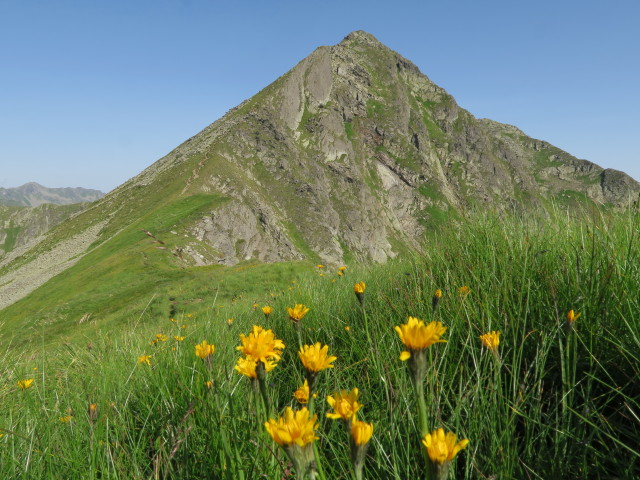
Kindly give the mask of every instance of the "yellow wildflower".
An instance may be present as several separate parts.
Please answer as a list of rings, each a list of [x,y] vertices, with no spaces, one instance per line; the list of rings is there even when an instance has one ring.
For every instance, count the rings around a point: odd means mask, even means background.
[[[446,462],[451,462],[458,452],[466,447],[469,442],[468,438],[456,443],[457,437],[453,432],[447,432],[445,436],[444,429],[440,428],[425,436],[422,441],[432,462],[442,465]]]
[[[167,341],[168,337],[164,334],[161,333],[157,334],[156,335],[156,341],[160,341],[163,342]]]
[[[354,292],[360,304],[363,305],[365,288],[366,288],[366,284],[363,282],[359,282],[354,285]]]
[[[213,344],[209,344],[205,339],[200,344],[195,345],[195,355],[199,357],[203,360],[212,355],[215,351],[215,347]]]
[[[285,346],[282,340],[276,338],[272,330],[266,330],[259,326],[254,325],[250,334],[247,336],[240,334],[241,346],[236,347],[242,354],[256,361],[260,361],[265,363],[269,360],[273,360],[278,361]]]
[[[325,268],[324,267],[324,265],[320,264],[319,264],[315,266],[319,269]]]
[[[470,287],[465,285],[458,289],[458,292],[461,297],[464,298],[469,295],[469,294],[471,291]]]
[[[307,380],[305,380],[303,385],[296,390],[293,395],[296,400],[301,404],[307,404],[309,400],[310,392],[309,384]],[[317,398],[317,394],[313,393],[313,398]]]
[[[232,326],[234,321],[233,318],[228,318],[227,321],[228,326],[232,327],[230,326]]]
[[[34,379],[24,379],[18,381],[17,384],[20,389],[25,390],[31,387],[34,381]]]
[[[213,384],[214,383],[210,380],[206,380],[208,381],[205,381],[205,385],[208,389],[212,388]]]
[[[268,318],[270,314],[271,314],[273,310],[270,306],[267,305],[262,307],[262,311],[265,316],[266,317]]]
[[[305,407],[296,411],[287,406],[284,416],[279,418],[278,420],[270,419],[264,424],[267,431],[274,441],[279,445],[284,447],[294,444],[303,447],[318,439],[315,435],[315,430],[317,427],[317,415],[310,416],[309,410]]]
[[[293,308],[289,307],[287,310],[289,317],[296,323],[300,321],[309,311],[310,309],[303,304],[296,304]]]
[[[301,347],[298,353],[299,357],[307,371],[315,373],[326,369],[335,367],[331,363],[338,358],[334,356],[327,356],[329,345],[322,346],[320,342],[318,342],[313,345],[305,345]]]
[[[352,440],[355,445],[360,446],[364,445],[368,443],[373,433],[373,423],[367,423],[362,421],[354,420],[351,426],[351,436]]]
[[[501,332],[499,331],[492,331],[489,333],[484,334],[479,337],[481,340],[484,347],[488,349],[493,351],[498,349],[499,343],[499,339]]]
[[[62,423],[67,423],[71,421],[73,417],[70,415],[66,415],[68,416],[63,416],[59,417],[59,421]]]
[[[442,291],[443,290],[437,289],[434,294],[432,298],[432,309],[435,310],[441,299],[443,294]]]
[[[435,343],[446,342],[439,337],[446,332],[447,328],[443,326],[441,322],[434,321],[425,326],[424,321],[414,317],[409,317],[407,323],[403,325],[394,327],[404,345],[409,349],[401,353],[400,359],[404,361],[410,358],[412,354],[418,351],[424,350]]]
[[[177,335],[173,337],[175,340],[180,342],[184,340],[186,338],[183,336],[177,336]]]
[[[358,388],[354,388],[352,391],[347,393],[345,389],[339,392],[335,392],[333,396],[327,396],[327,401],[334,410],[334,412],[325,414],[327,417],[333,419],[342,419],[346,420],[353,419],[356,413],[363,405],[357,402],[359,393]]]
[[[577,315],[572,308],[567,314],[567,319],[569,323],[569,325],[573,325],[574,322],[580,317],[581,313],[577,313]]]
[[[338,269],[340,272],[344,272],[347,268],[347,266],[342,266]]]
[[[237,362],[237,365],[233,368],[241,374],[253,379],[257,379],[257,374],[256,369],[257,365],[257,361],[252,358],[248,357],[240,357]],[[265,368],[265,372],[269,372],[274,369],[278,364],[270,360],[268,360],[264,362]]]
[[[146,354],[138,357],[138,364],[143,363],[145,363],[150,366],[151,364],[151,355],[146,355]]]

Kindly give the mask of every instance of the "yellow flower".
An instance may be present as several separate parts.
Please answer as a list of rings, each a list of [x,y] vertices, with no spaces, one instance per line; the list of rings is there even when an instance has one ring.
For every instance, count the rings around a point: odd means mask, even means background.
[[[339,392],[335,392],[333,396],[327,396],[327,401],[334,410],[334,413],[327,413],[326,416],[332,419],[342,419],[347,420],[355,417],[356,412],[363,406],[357,402],[359,393],[358,388],[354,388],[351,392],[347,393],[345,389]]]
[[[355,445],[358,446],[366,445],[369,441],[373,433],[373,424],[364,422],[363,421],[353,420],[351,427],[351,437]]]
[[[299,357],[302,362],[305,369],[311,372],[319,372],[326,369],[335,367],[331,363],[338,358],[334,356],[327,356],[329,345],[322,346],[320,342],[318,342],[313,345],[305,345],[301,347],[298,353]]]
[[[315,435],[315,430],[317,427],[317,415],[310,416],[309,410],[305,407],[296,411],[287,406],[284,416],[279,418],[278,420],[270,419],[264,424],[267,431],[274,441],[279,445],[284,447],[294,444],[303,447],[318,439]]]
[[[350,330],[350,326],[346,326],[344,327],[345,331],[349,332]]]
[[[174,323],[175,323],[178,321],[174,318],[170,318],[170,321]]]
[[[258,303],[254,303],[252,306],[254,310],[260,305]]]
[[[183,341],[185,337],[183,336],[174,336],[173,338],[177,341],[181,342],[182,341]]]
[[[469,442],[468,438],[456,443],[457,438],[455,434],[451,432],[444,433],[444,429],[440,428],[425,436],[422,441],[432,462],[442,465],[444,463],[453,459],[459,451],[465,448]]]
[[[309,400],[310,391],[307,379],[305,380],[303,385],[296,390],[293,395],[296,400],[301,404],[307,404]],[[317,398],[317,394],[313,393],[313,398]]]
[[[484,334],[479,337],[481,340],[484,347],[490,350],[497,350],[499,343],[499,339],[501,332],[499,331],[492,331],[489,333]]]
[[[567,319],[570,325],[574,325],[572,324],[580,317],[581,313],[577,313],[577,315],[572,308],[567,314]]]
[[[234,368],[241,374],[246,376],[250,378],[256,379],[257,377],[256,366],[257,368],[257,361],[249,357],[242,357],[238,359],[237,364]],[[265,372],[269,372],[274,369],[278,364],[270,360],[268,360],[264,362],[265,368]]]
[[[402,352],[400,359],[404,361],[411,357],[412,352],[423,350],[435,343],[446,342],[446,340],[441,340],[440,336],[445,333],[447,328],[443,326],[441,322],[434,321],[425,326],[425,322],[414,317],[409,317],[407,323],[403,325],[394,327],[400,338],[403,343],[409,350]]]
[[[157,334],[156,335],[156,341],[160,341],[163,342],[167,341],[168,337],[164,334],[161,333]]]
[[[293,308],[289,307],[287,310],[289,316],[294,322],[298,322],[309,312],[309,308],[302,304],[296,304]]]
[[[205,339],[200,344],[195,345],[195,355],[199,357],[204,360],[213,354],[215,350],[215,346],[213,344],[209,344]]]
[[[438,289],[437,289],[434,294],[432,298],[432,307],[434,311],[439,303],[443,295],[442,290]]]
[[[205,386],[210,389],[211,387],[212,389],[213,383],[211,380],[206,380],[208,381],[205,381]]]
[[[273,308],[267,305],[262,307],[262,311],[265,316],[266,317],[267,317],[271,314],[273,310]]]
[[[340,272],[344,272],[347,268],[347,266],[342,266],[338,269]]]
[[[233,318],[228,318],[227,321],[228,326],[232,326],[233,324],[233,320],[234,322]]]
[[[73,417],[70,415],[66,416],[63,416],[59,417],[59,421],[62,423],[67,423],[71,421]]]
[[[18,381],[17,384],[20,389],[25,390],[31,387],[34,381],[34,379],[24,379]]]
[[[363,294],[365,290],[366,286],[367,285],[363,282],[359,282],[354,285],[354,292],[357,294]]]
[[[259,326],[254,325],[250,334],[247,336],[240,334],[241,346],[236,347],[242,354],[256,361],[261,361],[265,363],[269,360],[273,360],[278,361],[285,346],[282,340],[275,338],[275,333],[271,330],[266,330]]]
[[[471,291],[470,287],[465,285],[465,286],[460,287],[458,290],[459,295],[463,298],[465,298]]]
[[[319,264],[315,266],[319,269],[325,268],[324,267],[324,265],[320,264]]]
[[[343,276],[343,272],[342,271],[338,271],[337,274],[339,277]]]
[[[150,366],[151,364],[151,355],[146,355],[146,354],[138,357],[138,364],[143,363],[145,363]]]

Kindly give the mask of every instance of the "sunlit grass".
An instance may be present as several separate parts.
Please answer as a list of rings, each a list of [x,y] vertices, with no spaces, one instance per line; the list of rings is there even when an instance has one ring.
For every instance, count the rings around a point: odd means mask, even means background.
[[[275,443],[264,424],[282,417],[287,406],[300,411],[303,396],[310,414],[296,427],[305,439],[307,461],[313,456],[318,479],[372,478],[385,479],[425,478],[440,471],[431,467],[445,455],[449,478],[549,479],[554,478],[637,478],[640,474],[640,257],[637,216],[633,213],[585,221],[560,217],[543,223],[491,216],[475,217],[460,225],[445,226],[428,241],[421,255],[380,266],[319,269],[313,265],[298,279],[252,277],[257,286],[238,287],[237,300],[223,299],[203,298],[208,308],[192,309],[185,290],[175,311],[147,321],[144,315],[124,328],[124,332],[93,330],[93,336],[59,346],[34,344],[3,354],[0,365],[0,478],[176,478],[270,479],[295,478],[296,469],[277,443],[287,444],[279,429]],[[410,317],[447,329],[426,347],[407,329],[405,344],[394,327],[407,324]],[[261,359],[273,363],[260,386],[259,343],[243,342],[255,324],[273,332],[270,354]],[[410,361],[399,360],[403,351],[425,355],[421,402]],[[430,439],[426,445],[422,439],[441,428],[458,436],[451,442]],[[254,364],[255,378],[236,370],[240,356]],[[366,437],[368,447],[357,465],[357,443]],[[348,410],[356,411],[359,431],[352,432]],[[347,400],[336,409],[336,398],[343,392]],[[21,388],[17,382],[34,378],[29,388]],[[306,423],[315,413],[317,426]],[[308,390],[293,396],[306,383]],[[285,348],[273,347],[281,339]]]

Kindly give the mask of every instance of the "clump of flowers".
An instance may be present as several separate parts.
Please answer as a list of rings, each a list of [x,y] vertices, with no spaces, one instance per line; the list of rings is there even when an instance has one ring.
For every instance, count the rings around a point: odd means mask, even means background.
[[[303,304],[297,304],[292,308],[287,308],[287,312],[292,321],[296,324],[308,313],[310,309]]]
[[[238,372],[252,379],[256,379],[266,410],[269,411],[270,407],[270,403],[266,385],[266,373],[274,368],[281,357],[281,353],[285,346],[282,340],[276,338],[272,330],[266,330],[260,326],[254,325],[250,334],[246,336],[240,333],[241,345],[235,348],[244,355],[244,359],[239,359],[236,368]],[[255,388],[256,383],[252,382]]]
[[[283,416],[276,420],[270,419],[264,424],[267,431],[272,438],[285,452],[293,464],[296,471],[297,478],[303,479],[308,472],[315,472],[316,468],[313,446],[313,442],[318,438],[315,433],[317,426],[317,415],[311,416],[309,410],[305,407],[297,411],[287,407]]]
[[[442,427],[424,436],[422,442],[427,451],[429,458],[432,478],[439,480],[443,480],[447,478],[449,466],[451,462],[458,452],[465,448],[468,444],[470,440],[466,439],[457,442],[457,437],[454,433],[450,432],[445,433]]]

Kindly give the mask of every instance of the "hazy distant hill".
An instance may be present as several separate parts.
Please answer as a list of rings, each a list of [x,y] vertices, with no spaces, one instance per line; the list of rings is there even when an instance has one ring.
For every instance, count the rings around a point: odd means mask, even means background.
[[[34,207],[45,203],[63,205],[86,202],[91,202],[103,197],[104,193],[97,190],[81,188],[48,188],[34,182],[30,182],[19,187],[11,188],[0,188],[0,205],[13,206],[23,206]]]

